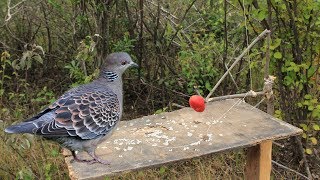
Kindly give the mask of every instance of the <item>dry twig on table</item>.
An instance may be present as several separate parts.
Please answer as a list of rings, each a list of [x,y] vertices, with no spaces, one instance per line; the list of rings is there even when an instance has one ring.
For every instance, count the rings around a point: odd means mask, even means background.
[[[185,106],[175,103],[171,103],[171,106],[174,106],[180,108],[185,108]]]
[[[259,95],[264,95],[265,93],[264,91],[256,92],[255,92],[252,90],[248,91],[247,93],[235,94],[230,95],[222,96],[211,98],[208,99],[207,102],[218,101],[228,99],[238,98],[251,97],[255,97]]]

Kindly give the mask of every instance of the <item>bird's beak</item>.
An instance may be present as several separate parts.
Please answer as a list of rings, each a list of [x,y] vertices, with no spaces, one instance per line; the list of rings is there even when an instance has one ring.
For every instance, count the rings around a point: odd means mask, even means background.
[[[139,65],[133,62],[131,64],[130,62],[130,67],[133,67],[138,68],[139,66]]]

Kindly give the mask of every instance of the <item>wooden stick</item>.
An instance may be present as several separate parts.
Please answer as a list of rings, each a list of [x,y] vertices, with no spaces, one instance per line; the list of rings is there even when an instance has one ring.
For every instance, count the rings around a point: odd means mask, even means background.
[[[271,38],[271,34],[270,32],[267,36],[267,43],[266,56],[266,60],[264,76],[265,80],[269,78],[270,78],[269,73],[270,56],[270,44]],[[270,85],[271,86],[269,90],[268,91],[270,92],[265,92],[270,94],[270,97],[267,96],[267,113],[271,115],[274,115],[274,104],[273,99],[274,99],[272,91],[272,86],[273,82],[271,82]]]
[[[257,38],[253,40],[249,46],[240,54],[241,55],[237,57],[234,62],[224,74],[213,88],[207,96],[206,98],[206,102],[208,102],[209,99],[213,93],[216,89],[221,83],[229,73],[242,58],[253,46],[256,43],[261,39],[267,34],[271,32],[270,30],[265,29]]]
[[[230,95],[222,96],[211,98],[208,99],[207,102],[218,101],[228,99],[238,98],[251,97],[255,97],[259,95],[263,95],[266,94],[262,91],[258,92],[255,92],[251,90],[249,92],[245,93],[238,94],[234,94]]]
[[[266,62],[265,67],[264,78],[268,78],[269,76],[269,72],[270,56],[270,47],[271,35],[270,32],[267,36],[267,42],[266,57]]]
[[[251,180],[268,180],[270,179],[271,169],[271,162],[272,144],[272,140],[266,140],[255,146],[248,148],[247,155],[247,161],[245,169],[245,179]]]

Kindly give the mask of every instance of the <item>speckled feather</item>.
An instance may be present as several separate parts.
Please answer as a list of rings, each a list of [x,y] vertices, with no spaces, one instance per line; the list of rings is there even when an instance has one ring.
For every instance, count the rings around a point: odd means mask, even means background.
[[[107,88],[105,87],[97,87],[97,83],[93,83],[88,86],[84,86],[80,89],[74,89],[68,92],[47,108],[55,113],[53,120],[38,128],[33,129],[34,133],[45,137],[62,136],[74,136],[79,137],[82,139],[93,139],[101,135],[107,134],[116,124],[120,118],[119,100],[117,99],[117,95]]]

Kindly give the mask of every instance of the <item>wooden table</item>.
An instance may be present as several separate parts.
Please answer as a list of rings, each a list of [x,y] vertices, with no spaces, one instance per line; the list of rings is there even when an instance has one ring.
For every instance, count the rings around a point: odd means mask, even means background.
[[[248,147],[246,170],[246,179],[270,179],[271,163],[272,140],[282,139],[302,133],[302,130],[269,115],[238,99],[232,99],[216,102],[208,103],[205,112],[198,113],[189,108],[185,108],[172,112],[148,116],[133,120],[120,122],[118,127],[110,138],[99,145],[96,152],[101,158],[111,161],[111,165],[94,164],[90,165],[83,163],[74,162],[70,163],[72,157],[68,156],[65,159],[69,169],[69,174],[72,179],[89,179],[93,178],[102,179],[106,176],[111,176],[122,172],[126,172],[188,159],[214,153],[241,148]],[[84,152],[83,156],[88,157]]]

